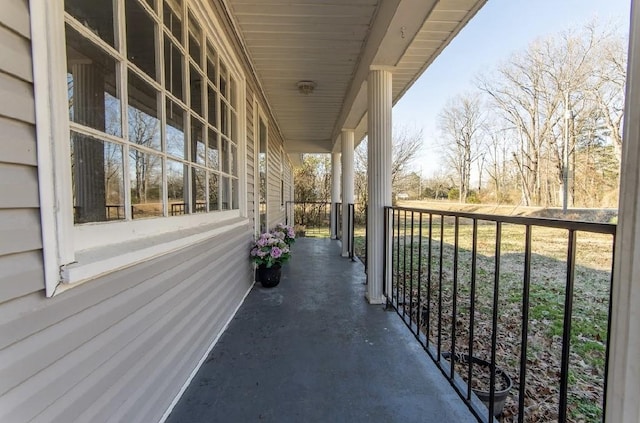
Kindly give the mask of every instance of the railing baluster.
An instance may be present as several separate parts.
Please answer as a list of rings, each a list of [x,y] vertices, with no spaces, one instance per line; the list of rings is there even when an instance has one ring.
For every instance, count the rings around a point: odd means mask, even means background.
[[[400,211],[398,211],[397,232],[397,249],[396,253],[397,257],[397,268],[398,270],[396,278],[395,294],[395,298],[396,304],[399,308],[399,296],[400,274],[400,219]]]
[[[567,418],[568,395],[568,374],[569,370],[571,326],[575,270],[576,238],[575,230],[570,229],[568,235],[567,272],[565,294],[564,321],[563,325],[562,352],[560,390],[559,416],[558,421],[562,423],[566,422]]]
[[[439,285],[438,308],[438,321],[437,336],[438,340],[437,345],[437,349],[438,361],[440,361],[441,355],[442,333],[442,293],[443,271],[443,267],[444,229],[444,216],[445,215],[441,214],[440,225],[440,246],[439,269]]]
[[[611,345],[610,339],[613,309],[612,310],[613,296],[613,283],[614,277],[613,264],[615,261],[616,252],[615,248],[616,240],[616,235],[614,231],[612,243],[612,257],[611,261],[612,265],[612,269],[610,277],[609,288],[609,305],[608,310],[607,333],[607,337],[605,353],[605,361],[604,382],[603,391],[605,394],[603,400],[603,410],[602,415],[606,417],[606,410],[607,404],[606,397],[608,380],[609,368],[610,345]]]
[[[413,211],[411,211],[411,223],[410,227],[411,231],[410,240],[410,268],[409,293],[409,322],[410,328],[412,327],[413,315],[413,291],[414,269],[414,224],[415,216]],[[416,334],[418,333],[416,330]]]
[[[383,264],[383,295],[386,299],[386,304],[388,305],[389,300],[387,296],[388,272],[388,256],[389,240],[392,235],[389,230],[389,212],[393,210],[385,206],[383,220],[384,224],[384,235],[383,239],[384,241],[383,250],[384,254],[383,255],[384,259]]]
[[[419,338],[421,323],[421,316],[422,312],[421,295],[422,285],[421,281],[422,273],[422,248],[423,240],[422,242],[423,224],[423,213],[419,211],[419,221],[418,244],[418,258],[417,281],[418,286],[417,299],[416,324],[417,328],[418,340]]]
[[[454,238],[453,281],[452,308],[452,317],[451,340],[451,366],[450,370],[452,379],[454,376],[455,366],[455,360],[454,360],[456,349],[456,325],[457,303],[458,270],[459,248],[459,217],[455,215],[454,222]]]
[[[493,417],[493,411],[495,400],[495,381],[497,333],[498,329],[498,315],[499,293],[501,246],[502,226],[502,222],[498,221],[496,225],[495,262],[494,279],[493,306],[492,315],[492,329],[490,375],[490,393],[488,413],[488,421],[492,421]]]
[[[520,370],[519,377],[519,383],[518,422],[524,423],[524,413],[525,409],[524,404],[526,389],[526,375],[527,355],[528,333],[529,310],[530,294],[531,266],[531,245],[532,229],[531,225],[526,225],[525,234],[524,272],[522,308],[521,346]]]
[[[407,238],[407,212],[405,209],[403,219],[403,260],[402,273],[403,277],[402,294],[403,292],[402,301],[402,315],[404,319],[406,312],[406,283],[407,269],[406,265],[407,257],[407,248],[406,244]]]
[[[477,261],[477,219],[473,219],[472,240],[472,252],[471,275],[470,311],[469,345],[468,347],[469,353],[469,357],[473,357],[474,347],[474,335],[475,313],[475,303],[476,283]],[[473,361],[469,359],[468,370],[467,400],[471,399],[472,388]]]
[[[430,343],[431,317],[431,295],[432,289],[431,285],[432,269],[432,238],[433,214],[429,213],[428,245],[427,282],[427,290],[426,331],[426,347],[428,348]]]

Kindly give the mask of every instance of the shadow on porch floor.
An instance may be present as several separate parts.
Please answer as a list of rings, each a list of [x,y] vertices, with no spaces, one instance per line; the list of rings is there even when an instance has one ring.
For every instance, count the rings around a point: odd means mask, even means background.
[[[385,311],[381,305],[368,305],[365,300],[364,270],[360,262],[352,262],[339,256],[339,242],[330,240],[302,238],[293,246],[292,260],[284,266],[281,284],[268,290],[257,283],[166,421],[172,423],[236,422],[416,422],[477,422],[395,313]]]

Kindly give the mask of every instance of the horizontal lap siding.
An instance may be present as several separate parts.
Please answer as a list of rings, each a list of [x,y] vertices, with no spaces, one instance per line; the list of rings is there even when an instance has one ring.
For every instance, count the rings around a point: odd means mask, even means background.
[[[243,218],[241,227],[181,250],[108,275],[73,288],[53,298],[45,299],[37,169],[35,117],[28,4],[27,0],[2,0],[0,11],[0,133],[0,422],[157,422],[166,410],[192,371],[242,300],[253,280],[246,249],[253,234],[252,220]],[[246,156],[254,154],[250,145]]]
[[[268,176],[268,191],[269,223],[269,227],[272,227],[279,223],[285,223],[285,214],[284,209],[281,204],[281,146],[284,145],[274,124],[269,124],[269,131],[268,156],[268,169],[270,169],[270,173]]]
[[[247,87],[246,108],[246,115],[247,119],[246,126],[246,163],[247,173],[246,177],[247,189],[247,214],[250,220],[253,222],[255,214],[255,144],[254,111],[253,103],[254,95],[250,87]]]
[[[28,4],[25,0],[3,0],[0,9],[0,105],[0,305],[18,297],[44,290],[41,232],[39,205],[35,126],[35,113]]]
[[[0,353],[0,421],[22,422],[27,421],[57,422],[80,421],[95,422],[108,421],[153,422],[159,419],[209,345],[228,320],[250,286],[251,268],[246,257],[246,248],[253,232],[248,223],[239,230],[235,230],[176,253],[118,272],[76,288],[60,296],[47,300],[36,294],[20,299],[22,306],[31,309],[0,315],[0,340],[3,344]],[[18,333],[13,328],[22,324],[23,330]]]

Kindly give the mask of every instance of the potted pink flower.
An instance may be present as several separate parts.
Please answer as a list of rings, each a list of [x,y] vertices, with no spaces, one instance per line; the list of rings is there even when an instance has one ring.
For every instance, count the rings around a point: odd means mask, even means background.
[[[281,238],[271,233],[262,233],[250,250],[250,254],[252,261],[258,265],[256,275],[258,279],[264,287],[275,287],[280,281],[282,264],[286,262],[290,257],[290,252],[289,245]]]
[[[281,239],[290,247],[295,241],[296,234],[293,227],[283,224],[279,224],[270,232],[277,237]]]

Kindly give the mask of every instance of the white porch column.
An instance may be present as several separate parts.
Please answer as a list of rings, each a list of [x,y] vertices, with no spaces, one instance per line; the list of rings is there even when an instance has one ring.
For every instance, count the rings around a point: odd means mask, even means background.
[[[369,73],[368,82],[368,211],[367,238],[367,273],[368,283],[367,298],[370,304],[384,303],[383,289],[384,249],[384,207],[392,205],[391,177],[392,135],[392,75],[389,68],[372,67]]]
[[[342,163],[342,229],[343,233],[342,238],[342,257],[349,257],[348,245],[349,241],[347,238],[347,234],[348,220],[348,204],[354,203],[354,130],[350,129],[342,129],[341,142],[342,151],[341,155]]]
[[[616,239],[612,304],[612,314],[610,340],[609,371],[606,398],[606,414],[605,418],[607,422],[640,422],[640,416],[640,353],[640,209],[640,5],[636,2],[632,2],[629,53],[628,61],[621,172],[621,179],[617,235]]]
[[[331,160],[332,177],[331,206],[331,216],[330,229],[331,239],[337,239],[338,232],[337,223],[337,211],[336,207],[338,202],[340,202],[340,188],[341,172],[340,153],[332,153]]]

